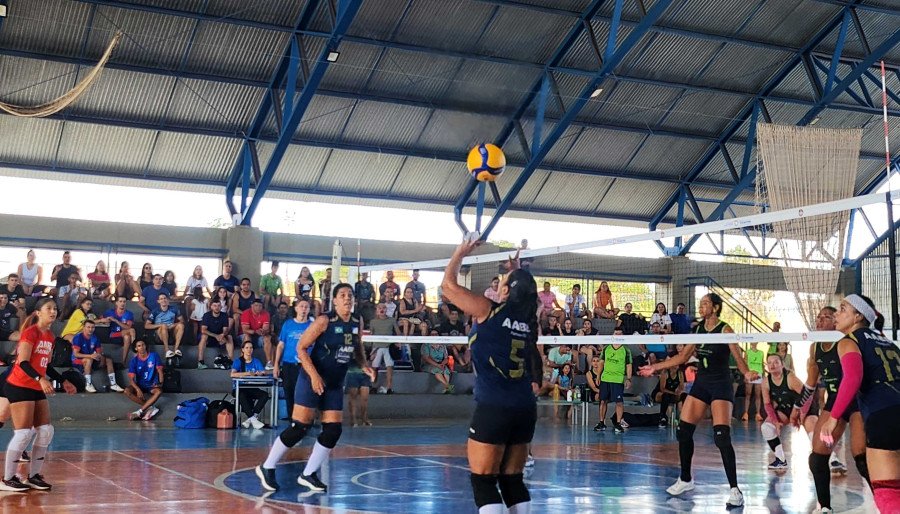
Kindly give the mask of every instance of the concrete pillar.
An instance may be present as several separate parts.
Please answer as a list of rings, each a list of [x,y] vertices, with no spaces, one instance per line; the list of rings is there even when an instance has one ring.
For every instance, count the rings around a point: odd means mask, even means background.
[[[227,229],[225,241],[226,259],[232,262],[234,275],[240,278],[247,277],[252,281],[252,290],[258,291],[261,275],[260,271],[264,250],[264,234],[259,228],[244,226],[235,226]]]

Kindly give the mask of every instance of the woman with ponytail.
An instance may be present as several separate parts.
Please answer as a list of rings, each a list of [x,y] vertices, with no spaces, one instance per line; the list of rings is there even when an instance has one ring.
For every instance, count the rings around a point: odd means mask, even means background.
[[[0,490],[21,492],[29,489],[50,490],[52,486],[46,482],[41,473],[43,464],[54,433],[51,421],[47,396],[54,394],[54,389],[48,378],[62,382],[67,394],[76,394],[75,386],[66,380],[49,365],[55,338],[49,328],[57,316],[57,306],[51,298],[43,298],[35,304],[34,313],[25,321],[17,349],[17,358],[4,386],[4,394],[10,403],[14,433],[6,449],[4,474]],[[16,475],[16,466],[33,436],[34,438],[31,462],[23,481]]]
[[[900,438],[895,434],[900,422],[900,349],[882,334],[885,319],[876,309],[871,299],[862,295],[852,294],[842,300],[836,318],[836,329],[846,335],[837,344],[843,375],[829,419],[823,423],[820,433],[820,440],[830,447],[835,442],[833,433],[837,426],[837,421],[856,399],[863,419],[866,437],[866,467],[877,507],[883,513],[900,512]]]
[[[510,272],[499,288],[499,304],[460,285],[457,281],[462,260],[478,246],[480,242],[467,240],[457,247],[447,266],[442,284],[444,298],[471,316],[474,326],[469,336],[472,360],[476,375],[474,394],[476,405],[469,431],[467,449],[473,495],[480,514],[508,513],[519,514],[530,512],[530,496],[523,480],[523,473],[536,422],[536,393],[540,387],[542,378],[542,361],[536,346],[538,331],[537,309],[538,299],[536,282],[527,270],[519,269],[518,254],[510,262]]]

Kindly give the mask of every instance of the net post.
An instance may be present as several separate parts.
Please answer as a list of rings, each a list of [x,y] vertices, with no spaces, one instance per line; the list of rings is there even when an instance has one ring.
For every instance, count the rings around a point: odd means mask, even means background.
[[[886,201],[889,234],[888,235],[888,252],[889,266],[890,286],[891,318],[892,340],[898,340],[898,328],[900,328],[900,309],[898,309],[898,290],[897,267],[897,255],[896,232],[894,228],[893,202],[889,192]]]
[[[333,245],[331,262],[332,272],[332,281],[336,283],[341,283],[341,265],[343,249],[340,239],[336,239]]]

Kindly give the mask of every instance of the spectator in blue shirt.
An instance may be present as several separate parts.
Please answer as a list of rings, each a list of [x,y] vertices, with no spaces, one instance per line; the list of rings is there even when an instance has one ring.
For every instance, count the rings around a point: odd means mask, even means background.
[[[175,309],[170,307],[168,296],[162,292],[158,298],[159,307],[152,312],[145,323],[145,330],[156,330],[159,340],[163,343],[167,359],[174,356],[182,357],[182,351],[179,349],[184,330],[184,325],[182,317]],[[170,332],[174,339],[174,351],[169,350]]]
[[[245,388],[241,387],[238,401],[240,402],[241,410],[248,418],[241,425],[246,428],[261,429],[266,425],[257,418],[270,398],[267,392],[258,388]],[[253,356],[253,342],[248,340],[242,344],[240,357],[234,360],[231,373],[231,378],[244,378],[270,374],[261,361]]]
[[[686,334],[691,332],[691,319],[687,316],[685,303],[678,303],[676,309],[676,313],[670,315],[672,323],[672,332],[675,334]]]
[[[120,341],[123,347],[122,352],[122,364],[127,362],[127,354],[134,341],[137,333],[133,327],[134,319],[134,315],[126,309],[126,298],[118,295],[113,308],[107,310],[99,321],[109,323],[110,329],[110,341]]]
[[[92,383],[92,367],[96,361],[98,367],[105,367],[107,371],[111,390],[118,392],[125,392],[117,383],[115,375],[113,360],[103,356],[101,345],[98,338],[94,335],[95,327],[95,320],[85,319],[82,331],[74,336],[72,342],[72,364],[75,369],[83,373],[86,384],[85,391],[89,393],[96,393],[96,389]]]
[[[161,358],[155,352],[148,353],[146,344],[141,340],[137,340],[134,345],[135,355],[130,362],[128,372],[131,382],[124,392],[125,396],[142,407],[129,414],[129,420],[135,420],[140,419],[149,420],[159,413],[159,409],[154,406],[162,394],[163,372],[163,366]]]
[[[198,346],[198,369],[207,369],[208,367],[204,361],[204,352],[209,340],[212,339],[214,345],[220,349],[224,345],[228,359],[232,361],[234,348],[234,342],[232,337],[233,321],[229,316],[222,311],[222,304],[212,298],[209,302],[210,310],[203,315],[201,322],[201,335]],[[216,364],[215,367],[221,369],[225,369],[224,365]]]
[[[148,315],[160,307],[159,300],[160,295],[165,295],[168,300],[169,294],[168,290],[162,287],[163,281],[163,275],[155,274],[152,279],[152,285],[145,287],[141,292],[139,300],[139,303],[144,311],[144,318],[146,319]]]

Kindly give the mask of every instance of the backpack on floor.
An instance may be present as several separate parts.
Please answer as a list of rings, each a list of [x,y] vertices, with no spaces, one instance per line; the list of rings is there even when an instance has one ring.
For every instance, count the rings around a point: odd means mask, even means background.
[[[658,413],[654,414],[636,414],[625,412],[622,417],[630,427],[654,427],[658,426],[660,416]]]
[[[83,374],[74,369],[67,369],[61,373],[64,379],[73,384],[76,388],[77,392],[81,393],[85,391],[86,381]],[[63,392],[64,390],[61,382],[59,385],[58,392]]]
[[[60,338],[56,338],[52,350],[50,366],[58,368],[72,368],[72,344],[67,340]]]
[[[163,367],[163,393],[182,393],[181,378],[181,374],[179,370],[168,367]]]
[[[177,414],[173,421],[176,428],[193,429],[205,428],[206,424],[206,417],[209,401],[206,397],[199,397],[192,399],[183,401],[177,407]]]
[[[220,400],[215,400],[209,403],[206,419],[206,426],[210,428],[233,428],[234,426],[233,422],[235,411],[235,407],[234,403],[226,401],[227,395]],[[219,417],[221,412],[227,412],[231,414],[232,418],[231,426],[220,426]]]

